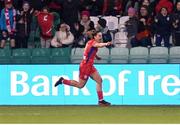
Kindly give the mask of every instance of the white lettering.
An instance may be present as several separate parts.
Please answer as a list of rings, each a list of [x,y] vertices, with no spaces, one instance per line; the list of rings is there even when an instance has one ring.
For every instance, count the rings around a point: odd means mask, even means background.
[[[28,74],[26,72],[22,71],[15,71],[11,72],[11,95],[14,96],[21,96],[26,95],[29,91],[29,87],[27,83],[26,82],[28,78]],[[20,87],[22,87],[21,91],[18,91],[19,86]],[[19,77],[21,77],[21,79],[19,80],[16,79]]]
[[[49,88],[49,81],[48,77],[41,75],[35,77],[31,80],[34,82],[37,82],[41,80],[44,82],[40,83],[34,83],[36,84],[32,87],[31,91],[34,96],[48,96],[49,94],[50,89]],[[38,92],[38,88],[39,89],[42,88],[42,92]]]
[[[172,96],[180,94],[180,84],[180,80],[177,76],[173,75],[169,75],[165,77],[164,77],[161,84],[162,84],[162,91],[167,95]],[[179,88],[174,88],[174,91],[170,92],[168,88],[169,87],[179,87]],[[170,83],[167,81],[170,79],[174,80],[174,82]]]
[[[138,80],[139,82],[138,81],[139,85],[139,95],[141,96],[145,95],[145,75],[144,71],[139,71],[139,75],[138,78],[139,76]]]
[[[124,86],[125,82],[128,82],[128,79],[126,78],[125,77],[126,74],[131,74],[131,71],[127,70],[123,70],[125,71],[121,71],[119,74],[119,83],[118,81],[119,85],[119,90],[118,88],[119,92],[119,95],[124,96],[125,92],[124,93],[125,89]]]
[[[160,79],[162,77],[159,75],[155,75],[157,76],[148,76],[148,95],[152,95],[153,97],[154,93],[154,85],[155,81]]]
[[[116,87],[116,83],[115,79],[111,76],[107,75],[103,75],[102,78],[104,82],[105,79],[109,80],[110,88],[109,86],[109,91],[107,92],[104,91],[103,95],[104,93],[104,96],[108,96],[113,95],[114,92],[115,94]]]

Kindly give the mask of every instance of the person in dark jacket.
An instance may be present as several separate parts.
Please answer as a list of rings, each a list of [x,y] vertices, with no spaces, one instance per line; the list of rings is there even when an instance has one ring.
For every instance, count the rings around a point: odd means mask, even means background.
[[[4,0],[0,0],[0,13],[1,11],[4,7]]]
[[[109,42],[113,41],[112,40],[112,38],[109,30],[107,26],[106,25],[107,23],[105,19],[101,18],[98,20],[98,23],[96,27],[96,31],[100,31],[102,34],[102,38],[104,39],[102,39],[104,43]]]
[[[127,43],[132,43],[130,42],[136,39],[135,38],[135,37],[137,33],[138,29],[138,19],[136,15],[136,10],[134,8],[130,7],[128,10],[128,13],[129,19],[130,20],[126,21],[125,25],[127,30],[128,35],[127,33],[128,41],[131,41],[129,42]],[[130,49],[130,46],[129,47]]]
[[[30,5],[34,10],[34,11],[38,10],[36,11],[41,11],[45,5],[46,7],[47,5],[48,0],[25,0],[30,3]]]
[[[81,0],[81,11],[84,10],[88,10],[89,11],[91,16],[97,16],[102,14],[103,2],[105,0]]]
[[[147,47],[152,46],[151,39],[151,33],[152,19],[148,12],[148,7],[143,5],[144,6],[141,6],[139,15],[138,24],[138,31],[136,35],[136,39],[132,40],[131,43],[132,47],[143,46],[143,47]]]
[[[30,10],[30,4],[28,2],[24,2],[22,6],[22,11],[19,12],[17,16],[17,40],[16,47],[19,48],[27,48],[28,46],[28,40],[30,32],[30,28],[32,20],[32,16],[33,12],[34,11]]]
[[[180,1],[178,1],[176,5],[176,9],[174,13],[173,14],[173,24],[172,22],[173,26],[174,32],[175,46],[180,46]]]
[[[103,7],[102,15],[107,15],[107,16],[111,15],[114,16],[122,14],[122,0],[104,0]]]
[[[77,21],[78,23],[79,18],[78,17],[80,6],[80,1],[78,0],[66,0],[62,1],[62,19],[66,24],[70,26],[71,32],[74,34],[75,29],[74,26]]]
[[[168,16],[168,13],[167,8],[163,7],[164,8],[161,8],[160,12],[155,18],[155,26],[156,46],[160,46],[162,45],[161,41],[162,42],[163,39],[164,41],[164,46],[166,47],[170,47],[170,38],[172,27],[172,20],[170,16],[169,14]]]

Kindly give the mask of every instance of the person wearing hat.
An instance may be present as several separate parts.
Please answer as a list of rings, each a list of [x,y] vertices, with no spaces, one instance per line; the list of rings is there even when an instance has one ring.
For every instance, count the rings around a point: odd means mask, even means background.
[[[81,25],[85,26],[84,27],[84,34],[88,31],[92,29],[94,29],[94,24],[90,19],[90,15],[89,11],[85,10],[86,11],[82,11],[81,14],[81,22],[80,20]]]
[[[13,1],[11,0],[5,0],[5,8],[1,11],[0,22],[0,28],[2,32],[2,36],[0,46],[0,48],[4,48],[6,44],[7,41],[10,41],[10,44],[11,48],[15,48],[15,43],[16,27],[16,10],[14,9],[12,3],[13,5]]]
[[[102,38],[103,42],[107,43],[105,42],[108,42],[112,41],[112,38],[109,30],[107,26],[106,25],[107,23],[105,19],[101,18],[98,20],[98,22],[96,27],[96,31],[100,31],[102,34],[103,40]]]
[[[90,12],[86,10],[85,10],[81,12],[81,18],[79,28],[80,26],[84,27],[80,29],[83,29],[83,33],[78,37],[80,38],[77,38],[76,43],[77,43],[79,47],[85,47],[86,42],[90,39],[92,38],[92,31],[95,30],[93,21],[90,20]],[[75,29],[77,29],[77,26],[75,26]]]

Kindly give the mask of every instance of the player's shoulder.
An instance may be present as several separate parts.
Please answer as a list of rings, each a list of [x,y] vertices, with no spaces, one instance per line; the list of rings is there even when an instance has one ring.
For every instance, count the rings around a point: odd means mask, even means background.
[[[88,44],[91,46],[95,44],[97,42],[93,39],[92,39],[88,41]]]

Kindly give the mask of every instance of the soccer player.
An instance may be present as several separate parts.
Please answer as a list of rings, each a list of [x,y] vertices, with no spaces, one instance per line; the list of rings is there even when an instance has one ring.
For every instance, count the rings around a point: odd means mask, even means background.
[[[79,88],[83,88],[87,82],[88,78],[91,77],[97,83],[96,87],[98,98],[98,104],[101,106],[108,106],[111,104],[103,99],[102,84],[102,79],[95,67],[93,66],[94,62],[94,59],[97,58],[97,59],[99,58],[96,54],[98,50],[98,48],[107,47],[105,46],[109,46],[113,43],[112,42],[102,43],[102,33],[100,32],[95,32],[93,35],[93,39],[89,40],[86,45],[84,51],[83,56],[83,60],[81,61],[79,71],[80,71],[79,78],[79,82],[78,82],[74,80],[69,80],[65,79],[62,77],[55,83],[55,87],[59,85],[60,84],[64,84],[72,86]]]

